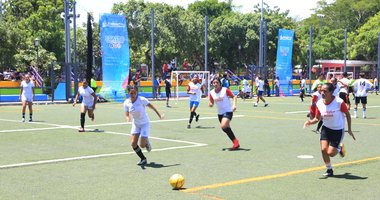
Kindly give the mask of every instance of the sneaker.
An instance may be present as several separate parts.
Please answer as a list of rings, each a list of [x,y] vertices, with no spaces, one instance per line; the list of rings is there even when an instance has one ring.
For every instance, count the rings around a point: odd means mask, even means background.
[[[32,122],[34,120],[30,119],[29,118],[29,122]]]
[[[358,118],[358,116],[356,115],[354,115],[354,118]]]
[[[147,158],[143,159],[139,162],[136,164],[140,166],[148,164],[147,163],[147,159],[145,159]]]
[[[363,119],[367,118],[366,117],[366,115],[363,115]]]
[[[200,115],[198,115],[200,114],[196,115],[195,119],[197,123],[199,119],[199,117]]]
[[[151,152],[152,148],[150,143],[149,140],[147,140],[146,149],[148,152]]]
[[[327,169],[327,170],[323,175],[323,176],[328,177],[334,176],[333,175],[333,169]]]
[[[320,134],[320,130],[311,130],[317,134]]]
[[[190,129],[191,127],[190,123],[189,125],[188,123],[187,128]]]
[[[84,128],[81,128],[77,131],[80,132],[85,132]]]
[[[342,158],[345,157],[346,153],[346,151],[343,143],[340,144],[340,149],[339,153]]]
[[[233,145],[231,149],[229,150],[235,150],[239,148],[240,146],[239,142],[236,138],[233,142]]]
[[[22,118],[21,122],[25,122],[25,118]]]
[[[266,107],[270,104],[267,103],[265,103],[264,107]]]
[[[259,105],[256,103],[254,103],[254,107],[257,107]]]

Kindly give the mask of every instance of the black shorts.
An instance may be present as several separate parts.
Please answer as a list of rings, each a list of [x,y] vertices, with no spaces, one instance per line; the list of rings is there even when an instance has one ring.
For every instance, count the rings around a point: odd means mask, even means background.
[[[322,126],[320,137],[320,140],[326,140],[329,142],[329,146],[336,147],[334,148],[338,148],[343,138],[344,134],[344,129],[337,130],[333,130],[328,128],[324,126]]]
[[[350,104],[349,98],[347,94],[348,93],[342,92],[341,93],[340,91],[339,96],[346,104]]]
[[[355,97],[355,104],[359,104],[361,102],[363,104],[367,104],[367,97]]]
[[[170,98],[171,93],[170,89],[168,90],[169,89],[164,90],[166,91],[166,97],[169,98]]]
[[[354,91],[353,86],[349,86],[348,89],[348,93],[353,93]]]
[[[229,118],[227,119],[232,120],[233,116],[233,112],[226,112],[226,113],[219,115],[218,113],[218,118],[220,123],[222,120],[222,118]]]

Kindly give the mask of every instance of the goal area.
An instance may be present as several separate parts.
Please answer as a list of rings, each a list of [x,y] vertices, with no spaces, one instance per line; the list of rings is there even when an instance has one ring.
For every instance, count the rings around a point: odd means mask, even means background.
[[[210,72],[208,71],[172,71],[171,74],[171,83],[175,82],[175,89],[174,91],[176,100],[178,101],[180,96],[189,96],[187,95],[187,91],[188,90],[182,91],[180,89],[181,86],[185,86],[187,90],[187,88],[188,83],[190,82],[194,75],[198,75],[199,79],[200,81],[201,79],[201,84],[204,88],[204,95],[208,96],[208,95],[210,91]]]

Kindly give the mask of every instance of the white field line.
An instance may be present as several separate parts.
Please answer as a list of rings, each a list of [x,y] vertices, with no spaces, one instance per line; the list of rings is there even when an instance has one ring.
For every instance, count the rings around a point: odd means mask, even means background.
[[[303,113],[307,113],[310,111],[306,110],[302,110],[304,111],[297,111],[289,112],[285,112],[285,114],[294,114]],[[367,106],[367,108],[379,108],[380,106]],[[359,104],[358,109],[362,109],[362,106],[361,108]]]
[[[92,155],[75,157],[71,157],[59,159],[46,160],[31,162],[18,163],[5,165],[0,165],[0,169],[6,169],[20,167],[32,166],[37,165],[48,164],[64,162],[81,160],[92,159],[100,158],[117,156],[122,155],[127,155],[136,153],[134,152],[120,152],[118,153],[100,154],[96,155]],[[192,148],[197,147],[206,146],[207,144],[200,144],[193,143],[197,145],[180,146],[174,147],[170,147],[158,149],[154,149],[151,151],[164,151],[178,149]]]

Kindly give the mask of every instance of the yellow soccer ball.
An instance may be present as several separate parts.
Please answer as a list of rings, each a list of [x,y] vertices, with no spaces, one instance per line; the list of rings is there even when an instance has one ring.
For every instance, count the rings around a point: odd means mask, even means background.
[[[171,176],[169,180],[169,182],[173,189],[181,189],[183,187],[184,183],[184,181],[185,181],[183,176],[180,174],[175,174]]]

